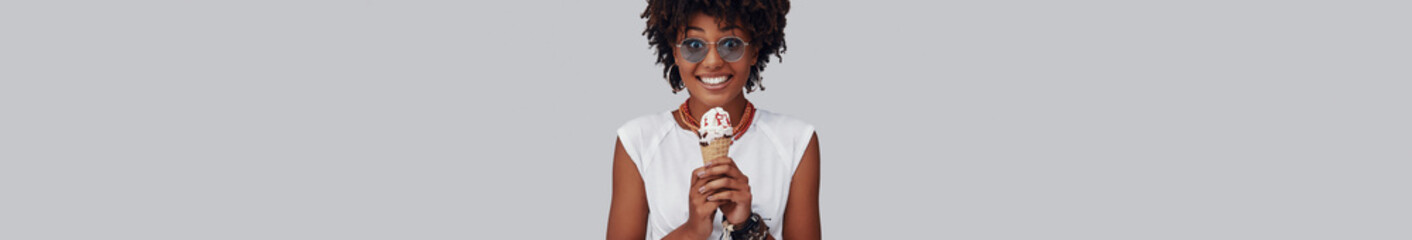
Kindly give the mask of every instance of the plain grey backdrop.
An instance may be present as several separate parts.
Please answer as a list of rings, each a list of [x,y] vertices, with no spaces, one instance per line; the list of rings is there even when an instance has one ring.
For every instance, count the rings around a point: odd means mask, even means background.
[[[603,237],[608,211],[614,130],[629,118],[672,109],[686,94],[671,95],[642,33],[644,1],[255,1],[7,1],[0,4],[0,239],[594,239]],[[766,91],[747,95],[761,108],[799,117],[818,126],[823,159],[822,208],[824,235],[836,239],[1410,239],[1412,222],[1412,126],[1410,5],[1403,1],[794,1],[787,28],[788,52],[764,72]]]

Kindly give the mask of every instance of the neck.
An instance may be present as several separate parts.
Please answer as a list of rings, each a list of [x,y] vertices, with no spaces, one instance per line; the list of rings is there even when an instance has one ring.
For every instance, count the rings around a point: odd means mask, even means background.
[[[688,121],[699,121],[699,118],[712,108],[717,107],[721,107],[727,111],[732,121],[731,126],[741,126],[747,101],[743,95],[732,99],[721,106],[710,106],[693,98],[688,100],[687,103],[691,116],[692,116],[698,119],[691,119]]]

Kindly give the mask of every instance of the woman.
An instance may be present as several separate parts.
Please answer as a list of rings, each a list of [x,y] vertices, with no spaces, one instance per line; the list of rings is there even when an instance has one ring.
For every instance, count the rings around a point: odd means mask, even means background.
[[[819,148],[813,126],[802,121],[755,108],[745,97],[745,93],[763,89],[760,76],[772,53],[777,57],[785,48],[782,32],[789,3],[785,0],[735,0],[725,1],[681,0],[651,0],[642,16],[648,20],[644,33],[657,51],[659,64],[664,65],[664,74],[674,93],[685,89],[690,97],[675,110],[632,119],[619,129],[613,167],[613,194],[607,233],[608,239],[720,239],[723,235],[738,239],[819,239],[821,234],[818,207],[819,171]],[[699,117],[717,106],[728,112],[734,132],[727,157],[703,159],[695,128]]]

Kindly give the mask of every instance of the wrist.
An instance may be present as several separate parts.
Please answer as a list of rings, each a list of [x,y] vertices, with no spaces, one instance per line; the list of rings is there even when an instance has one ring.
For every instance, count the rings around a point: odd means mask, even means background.
[[[740,223],[733,223],[728,220],[723,220],[724,234],[728,235],[735,240],[750,240],[765,239],[767,238],[768,226],[765,226],[761,217],[757,214],[751,213],[749,217],[744,221]]]
[[[740,225],[744,224],[748,219],[749,221],[749,215],[747,214],[746,216],[738,219],[733,219],[728,217],[724,219],[723,219],[725,224],[734,225]]]
[[[737,225],[742,224],[749,220],[754,213],[748,210],[740,211],[735,213],[726,215],[723,219],[726,223]]]
[[[686,230],[689,235],[696,236],[701,238],[705,238],[709,237],[714,227],[711,221],[702,221],[688,220],[681,228]]]

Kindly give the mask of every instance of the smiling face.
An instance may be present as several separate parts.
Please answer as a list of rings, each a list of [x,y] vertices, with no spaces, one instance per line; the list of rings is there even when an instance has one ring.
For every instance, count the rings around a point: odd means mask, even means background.
[[[682,53],[682,48],[676,48],[675,63],[678,67],[681,79],[691,97],[707,106],[724,106],[727,102],[743,97],[744,87],[749,78],[750,68],[756,64],[756,51],[753,45],[746,46],[740,59],[734,62],[729,62],[722,58],[718,51],[719,44],[705,44],[709,49],[704,59],[699,62],[693,63],[687,60]],[[701,13],[697,13],[692,15],[685,32],[681,33],[677,39],[697,38],[709,42],[719,42],[722,38],[737,37],[748,43],[751,39],[739,24],[727,23],[719,23],[715,17]]]

